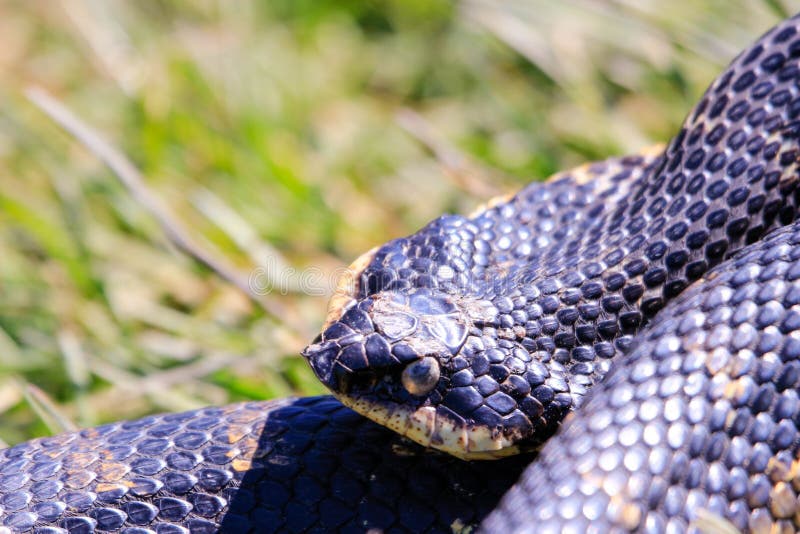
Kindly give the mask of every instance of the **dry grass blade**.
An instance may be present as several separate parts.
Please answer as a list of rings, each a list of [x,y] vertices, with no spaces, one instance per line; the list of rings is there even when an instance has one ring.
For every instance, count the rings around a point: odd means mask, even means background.
[[[480,198],[487,198],[500,194],[500,189],[493,186],[486,177],[498,172],[480,166],[474,162],[465,154],[449,143],[435,131],[431,124],[420,115],[412,110],[406,108],[399,111],[396,116],[396,120],[401,127],[430,151],[442,167],[446,175],[460,188],[471,195]]]
[[[54,401],[39,388],[31,384],[26,383],[22,386],[25,400],[53,434],[76,431],[78,427],[67,417],[59,411]]]
[[[91,402],[96,405],[121,402],[125,399],[136,399],[145,395],[152,404],[162,410],[179,411],[185,411],[198,408],[209,403],[204,400],[192,397],[169,387],[168,383],[155,377],[142,377],[96,358],[91,361],[95,374],[110,383],[113,387],[100,393],[93,395]],[[189,380],[184,378],[184,382]]]
[[[570,85],[570,73],[574,66],[560,60],[554,52],[547,40],[546,34],[539,31],[531,31],[531,26],[504,6],[492,2],[470,1],[462,3],[462,10],[467,19],[481,27],[491,34],[495,36],[522,55],[539,68],[558,84],[565,88]],[[537,12],[540,17],[544,16],[544,12]]]
[[[88,386],[90,375],[85,355],[82,349],[80,342],[75,333],[67,329],[62,329],[58,334],[57,342],[65,362],[65,366],[71,382],[78,388],[83,389]]]
[[[114,20],[110,12],[120,7],[103,2],[89,1],[71,1],[61,0],[61,7],[90,48],[100,67],[117,82],[124,93],[129,96],[134,94],[141,84],[143,67],[135,60],[130,39],[121,26]]]
[[[290,292],[302,292],[302,287],[296,280],[284,275],[291,273],[291,267],[280,252],[259,238],[255,229],[242,217],[219,197],[207,189],[201,187],[191,198],[192,202],[197,209],[213,222],[231,238],[240,250],[246,253],[252,262],[262,268],[270,277],[269,284],[273,287],[279,287]]]
[[[212,255],[193,240],[187,230],[161,201],[147,188],[141,175],[134,165],[119,151],[112,146],[62,104],[40,88],[32,87],[25,92],[28,99],[80,142],[109,167],[139,203],[155,218],[168,238],[176,247],[216,273],[222,278],[235,286],[270,314],[277,318],[285,317],[286,313],[282,306],[274,302],[267,302],[251,288],[247,276],[239,272],[225,261]]]
[[[204,392],[204,397],[218,388],[212,384],[200,382],[201,378],[220,370],[242,362],[241,356],[235,354],[214,352],[194,362],[171,369],[142,376],[128,372],[97,358],[91,360],[92,367],[97,375],[113,384],[114,388],[94,395],[93,400],[95,404],[100,404],[99,399],[120,398],[132,394],[146,394],[154,404],[170,410],[186,410],[193,409],[209,403],[207,399],[198,399],[174,389],[175,385],[185,385],[196,382]],[[120,396],[119,391],[126,392]]]
[[[81,345],[81,341],[72,329],[63,328],[58,332],[57,339],[59,349],[63,357],[65,369],[76,394],[75,402],[78,410],[78,419],[81,424],[94,420],[94,410],[86,401],[86,394],[90,381],[90,372],[86,356]]]
[[[0,356],[1,354],[0,360],[6,363],[19,364],[25,361],[25,356],[17,343],[8,333],[4,328],[0,327]]]
[[[741,531],[737,528],[728,520],[718,515],[701,508],[697,513],[697,517],[690,526],[695,528],[702,534],[741,534]]]
[[[19,386],[20,383],[18,377],[8,377],[0,382],[0,414],[4,414],[24,399],[22,390]]]

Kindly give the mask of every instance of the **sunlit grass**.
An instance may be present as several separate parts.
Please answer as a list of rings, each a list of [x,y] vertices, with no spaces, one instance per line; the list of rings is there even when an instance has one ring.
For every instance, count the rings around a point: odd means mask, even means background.
[[[270,316],[241,293],[172,247],[159,226],[103,165],[24,98],[25,88],[41,85],[102,132],[138,165],[150,186],[203,245],[247,273],[264,264],[331,273],[374,245],[410,232],[444,211],[468,212],[488,190],[508,190],[583,161],[628,152],[668,139],[709,81],[741,49],[800,2],[654,1],[407,1],[136,2],[89,0],[54,2],[16,0],[0,4],[0,310],[0,438],[10,443],[58,430],[71,421],[80,426],[147,413],[248,399],[323,392],[297,354],[322,323],[327,299],[300,292],[294,280],[285,296],[276,291],[266,297],[286,309],[283,317]],[[404,109],[414,110],[471,175],[468,181],[446,172],[419,139],[419,123],[398,121]]]

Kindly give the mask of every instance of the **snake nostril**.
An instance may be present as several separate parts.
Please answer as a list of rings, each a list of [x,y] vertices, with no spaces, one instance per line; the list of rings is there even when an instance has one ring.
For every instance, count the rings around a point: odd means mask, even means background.
[[[302,351],[302,355],[306,360],[319,380],[329,388],[334,389],[336,382],[334,375],[338,370],[338,359],[340,350],[337,344],[328,342],[318,343],[315,342],[308,346]]]

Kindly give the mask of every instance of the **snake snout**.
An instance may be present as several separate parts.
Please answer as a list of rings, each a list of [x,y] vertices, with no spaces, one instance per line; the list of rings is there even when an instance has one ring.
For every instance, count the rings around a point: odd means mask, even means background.
[[[308,362],[317,378],[327,387],[333,391],[335,388],[335,382],[333,378],[333,369],[339,350],[335,343],[327,342],[322,342],[316,342],[308,346],[302,351],[302,355]]]
[[[370,313],[372,306],[371,299],[366,299],[351,308],[337,321],[327,328],[320,337],[303,351],[303,355],[308,361],[318,378],[335,394],[347,394],[353,391],[365,392],[372,390],[388,377],[399,379],[400,375],[407,364],[421,358],[416,352],[393,347],[380,332],[376,332]]]
[[[317,376],[332,392],[337,394],[362,393],[376,390],[382,382],[398,380],[408,362],[402,362],[392,355],[390,347],[376,333],[367,336],[359,335],[349,336],[349,339],[329,340],[310,345],[302,352]],[[411,360],[416,360],[418,356],[410,353]]]

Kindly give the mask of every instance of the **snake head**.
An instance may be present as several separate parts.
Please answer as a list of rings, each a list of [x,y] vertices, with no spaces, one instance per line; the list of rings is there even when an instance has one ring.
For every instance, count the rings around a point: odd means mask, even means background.
[[[505,435],[500,429],[510,425],[490,424],[473,415],[477,408],[472,400],[453,395],[453,375],[472,366],[470,355],[479,350],[481,326],[491,324],[498,312],[490,302],[463,298],[426,287],[379,292],[356,301],[346,308],[303,353],[317,376],[343,403],[361,414],[422,444],[465,458],[497,457],[517,452],[515,445],[520,436]]]

